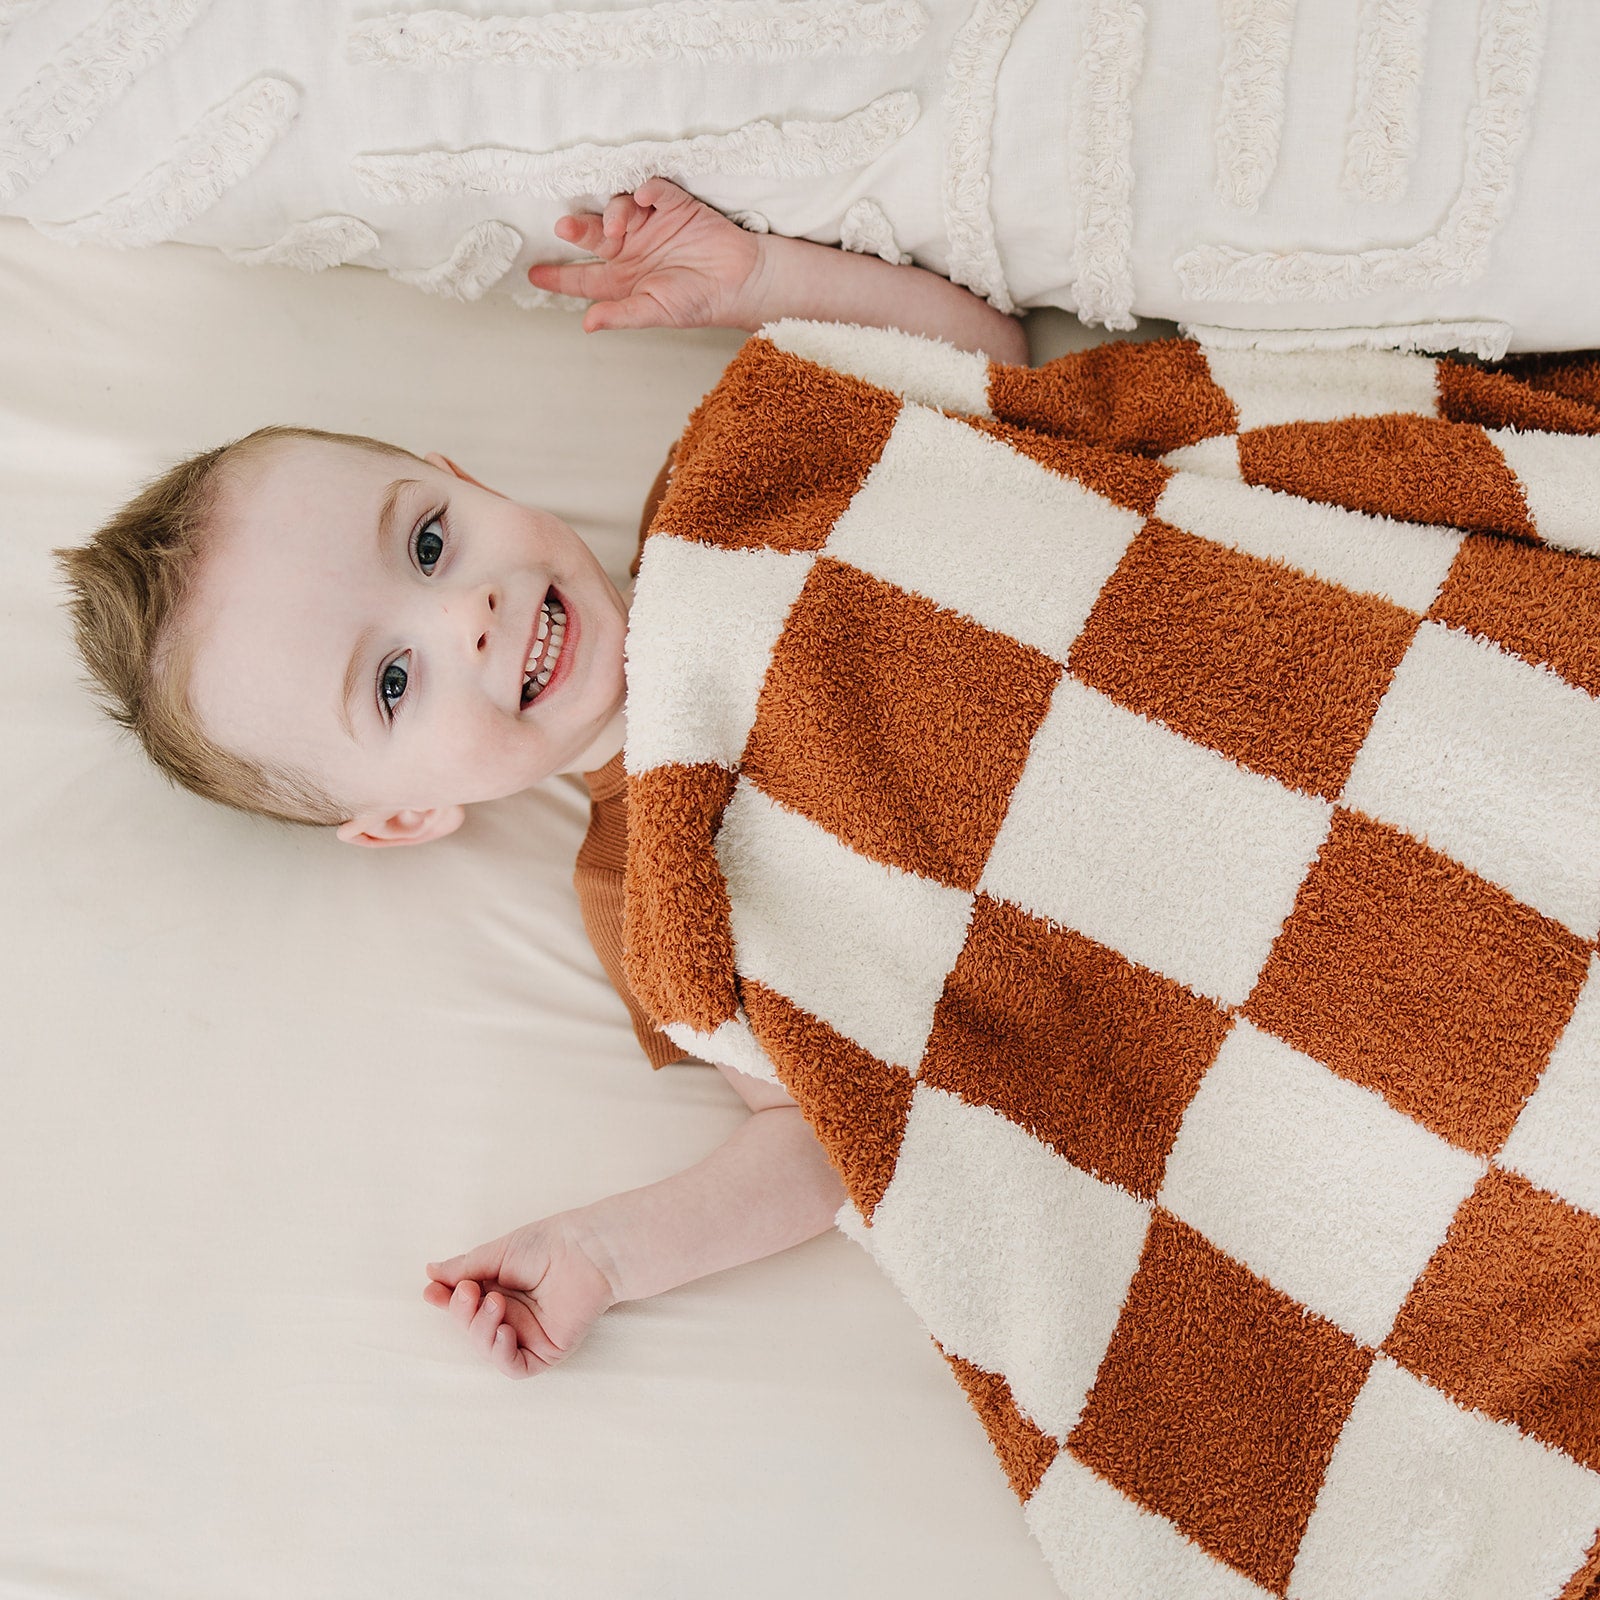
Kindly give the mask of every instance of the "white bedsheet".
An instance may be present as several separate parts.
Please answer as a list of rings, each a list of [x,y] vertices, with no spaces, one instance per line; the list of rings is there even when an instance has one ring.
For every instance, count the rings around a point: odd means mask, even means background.
[[[4,509],[0,644],[5,678],[0,885],[0,1595],[7,1600],[421,1600],[468,1595],[552,1597],[1037,1597],[1055,1592],[976,1419],[908,1309],[855,1246],[834,1233],[784,1256],[610,1313],[566,1367],[521,1385],[492,1373],[422,1298],[423,1264],[541,1214],[662,1175],[709,1149],[743,1112],[713,1073],[688,1067],[651,1075],[581,933],[568,876],[587,807],[569,781],[481,809],[456,838],[416,851],[368,852],[222,811],[167,788],[92,706],[77,681],[48,551],[81,538],[142,479],[183,454],[274,420],[361,431],[448,453],[491,484],[548,506],[591,533],[613,571],[627,564],[639,502],[685,414],[737,344],[728,335],[581,336],[574,318],[425,300],[380,274],[344,268],[310,279],[176,244],[129,254],[61,248],[14,221],[0,223],[0,504]]]

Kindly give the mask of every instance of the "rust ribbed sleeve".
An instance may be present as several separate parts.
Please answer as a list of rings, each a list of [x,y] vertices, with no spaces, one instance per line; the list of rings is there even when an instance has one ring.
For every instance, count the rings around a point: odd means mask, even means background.
[[[626,859],[627,831],[626,780],[621,752],[602,768],[583,775],[591,795],[591,820],[574,868],[574,883],[588,936],[610,980],[626,1004],[638,1042],[654,1069],[689,1058],[683,1050],[655,1025],[632,994],[625,977],[623,962],[623,876]],[[666,488],[674,456],[669,452],[647,498],[640,523],[640,555],[651,520]],[[630,570],[637,577],[638,555]]]
[[[574,868],[574,883],[588,936],[610,980],[626,1004],[638,1042],[653,1067],[658,1068],[687,1058],[686,1053],[655,1025],[636,1000],[626,982],[623,965],[623,874],[626,858],[626,779],[620,751],[605,767],[583,775],[591,795],[591,820]]]

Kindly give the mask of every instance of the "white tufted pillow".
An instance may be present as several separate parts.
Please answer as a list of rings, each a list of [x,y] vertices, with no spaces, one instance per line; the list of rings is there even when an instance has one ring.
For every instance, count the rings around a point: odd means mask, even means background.
[[[900,261],[911,251],[940,268],[971,259],[986,291],[1010,304],[983,192],[943,197],[938,180],[952,136],[981,176],[999,66],[1027,4],[1014,2],[974,55],[952,59],[967,8],[946,0],[691,0],[475,17],[457,11],[371,12],[309,0],[0,0],[0,207],[65,240],[138,246],[172,238],[218,246],[240,259],[316,269],[350,261],[381,267],[427,291],[472,300],[494,287],[543,304],[523,278],[527,263],[571,254],[550,233],[556,217],[662,173],[753,227],[813,236]],[[942,108],[974,107],[954,136],[941,128]]]
[[[297,0],[0,0],[0,207],[64,239],[135,245],[173,238],[218,246],[241,259],[310,268],[358,260],[435,293],[471,300],[491,290],[546,304],[525,282],[526,264],[571,253],[551,239],[554,219],[660,172],[744,223],[933,267],[1003,307],[1056,304],[1114,329],[1157,315],[1222,345],[1376,344],[1478,352],[1600,344],[1592,265],[1600,246],[1600,104],[1590,80],[1600,53],[1600,6],[1589,0],[1214,0],[570,0],[566,11],[509,0],[477,10],[394,10]]]

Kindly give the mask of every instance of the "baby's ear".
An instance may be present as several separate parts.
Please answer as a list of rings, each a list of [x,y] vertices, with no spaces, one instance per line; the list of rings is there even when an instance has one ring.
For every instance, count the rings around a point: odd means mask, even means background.
[[[391,813],[364,813],[339,825],[335,836],[343,842],[369,847],[422,844],[445,837],[458,829],[464,819],[465,813],[463,806],[456,805],[420,810],[402,810]]]
[[[488,492],[496,493],[448,457],[436,452],[424,456],[425,461],[439,470],[447,472]]]

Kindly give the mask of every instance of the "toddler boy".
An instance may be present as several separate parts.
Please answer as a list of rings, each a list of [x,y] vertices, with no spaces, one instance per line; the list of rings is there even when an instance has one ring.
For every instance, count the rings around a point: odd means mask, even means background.
[[[374,440],[270,428],[182,464],[146,489],[83,549],[65,552],[79,645],[114,714],[174,779],[210,798],[298,822],[333,826],[343,841],[371,846],[425,843],[453,832],[469,804],[513,794],[556,773],[584,772],[598,792],[614,783],[623,740],[625,603],[579,536],[553,515],[509,501],[439,454],[421,458]],[[540,1220],[428,1269],[427,1302],[449,1312],[479,1352],[509,1376],[526,1376],[566,1356],[604,1309],[779,1250],[825,1230],[844,1197],[839,1181],[791,1098],[780,1088],[722,1068],[753,1114],[706,1160],[661,1182]],[[747,234],[661,178],[587,216],[563,218],[558,235],[598,259],[529,270],[535,285],[591,299],[585,329],[710,325],[752,329],[784,317],[856,322],[930,335],[1009,363],[1027,360],[1020,326],[964,290],[929,273],[786,238]]]

